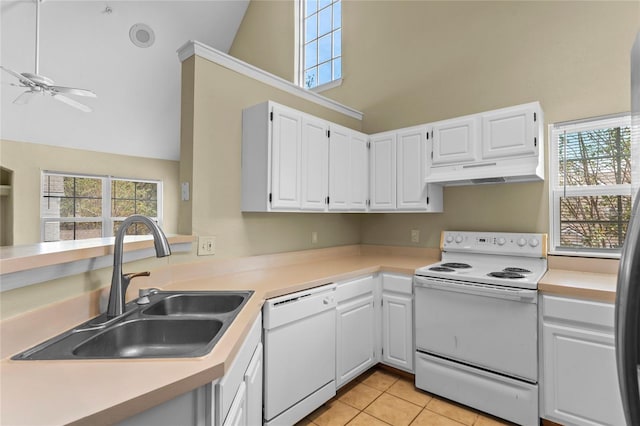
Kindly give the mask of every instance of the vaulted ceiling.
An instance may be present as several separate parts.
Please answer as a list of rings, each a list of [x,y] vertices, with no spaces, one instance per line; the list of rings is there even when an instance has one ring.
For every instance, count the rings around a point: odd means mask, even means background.
[[[92,89],[98,98],[73,98],[90,106],[94,111],[86,114],[48,96],[36,96],[26,105],[16,105],[11,102],[25,90],[11,85],[17,81],[10,75],[2,71],[0,91],[1,105],[0,138],[5,139],[164,159],[179,160],[180,92],[181,65],[175,51],[189,40],[197,40],[228,53],[250,0],[173,1],[45,0],[40,7],[40,74],[54,80],[57,85]],[[0,65],[18,72],[34,72],[36,0],[3,0],[0,4],[1,32]],[[135,46],[128,35],[132,26],[141,23],[148,25],[154,31],[155,41],[149,48]]]

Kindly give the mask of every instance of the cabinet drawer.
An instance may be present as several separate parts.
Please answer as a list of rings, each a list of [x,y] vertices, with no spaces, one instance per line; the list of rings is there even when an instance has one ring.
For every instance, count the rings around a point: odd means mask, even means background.
[[[252,327],[229,370],[217,384],[215,391],[215,413],[217,425],[222,425],[231,407],[237,392],[244,380],[244,376],[256,348],[259,344],[261,340],[262,324],[262,315],[259,315]]]
[[[348,281],[342,282],[337,284],[336,293],[336,301],[340,303],[358,296],[374,292],[374,278],[371,274],[367,276]]]
[[[382,287],[383,291],[389,291],[412,295],[412,287],[413,277],[411,276],[397,274],[385,273],[382,276]]]
[[[568,298],[548,295],[542,295],[542,312],[544,320],[559,319],[557,320],[579,323],[610,329],[614,329],[615,313],[615,306],[612,304],[588,300]]]

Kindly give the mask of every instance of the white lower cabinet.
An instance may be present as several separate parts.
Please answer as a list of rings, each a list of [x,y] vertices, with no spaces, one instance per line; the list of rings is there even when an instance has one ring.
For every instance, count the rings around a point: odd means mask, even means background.
[[[128,418],[121,422],[117,423],[120,426],[145,426],[149,425],[160,426],[173,426],[177,425],[188,426],[209,426],[210,412],[207,406],[207,385],[181,395],[171,400],[151,408],[134,416]]]
[[[412,277],[404,275],[383,273],[382,278],[382,363],[413,373],[414,369],[413,306]]]
[[[336,388],[340,387],[356,377],[378,362],[376,355],[376,325],[375,298],[376,292],[374,276],[367,276],[338,284],[336,293],[337,303],[336,340]]]
[[[614,329],[614,304],[548,295],[543,295],[541,304],[542,332],[542,369],[541,385],[542,392],[541,417],[558,423],[570,425],[625,425],[616,370]]]

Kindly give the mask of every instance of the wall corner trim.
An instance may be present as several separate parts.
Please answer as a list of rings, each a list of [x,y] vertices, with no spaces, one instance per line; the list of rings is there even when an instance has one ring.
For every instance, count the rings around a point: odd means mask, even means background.
[[[278,89],[285,91],[291,94],[361,121],[363,118],[363,113],[340,103],[311,91],[306,90],[284,79],[252,65],[238,59],[214,48],[194,40],[190,40],[177,50],[179,61],[183,62],[192,56],[196,55],[234,71],[240,73]]]

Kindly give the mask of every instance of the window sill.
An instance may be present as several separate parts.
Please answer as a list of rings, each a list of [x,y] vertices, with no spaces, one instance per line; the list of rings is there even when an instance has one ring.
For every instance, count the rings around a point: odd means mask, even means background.
[[[592,258],[615,259],[620,259],[620,252],[607,252],[589,251],[565,250],[549,250],[548,254],[556,256],[578,257],[585,258]]]
[[[307,90],[317,93],[321,93],[327,90],[341,86],[342,82],[342,78],[329,82]]]
[[[111,266],[113,262],[113,246],[115,237],[71,241],[49,242],[30,245],[0,247],[0,270],[1,276],[0,292],[54,279],[86,272]],[[124,263],[154,256],[153,240],[151,236],[126,236],[124,246]],[[167,238],[173,252],[190,252],[195,237],[187,235],[168,235]]]

